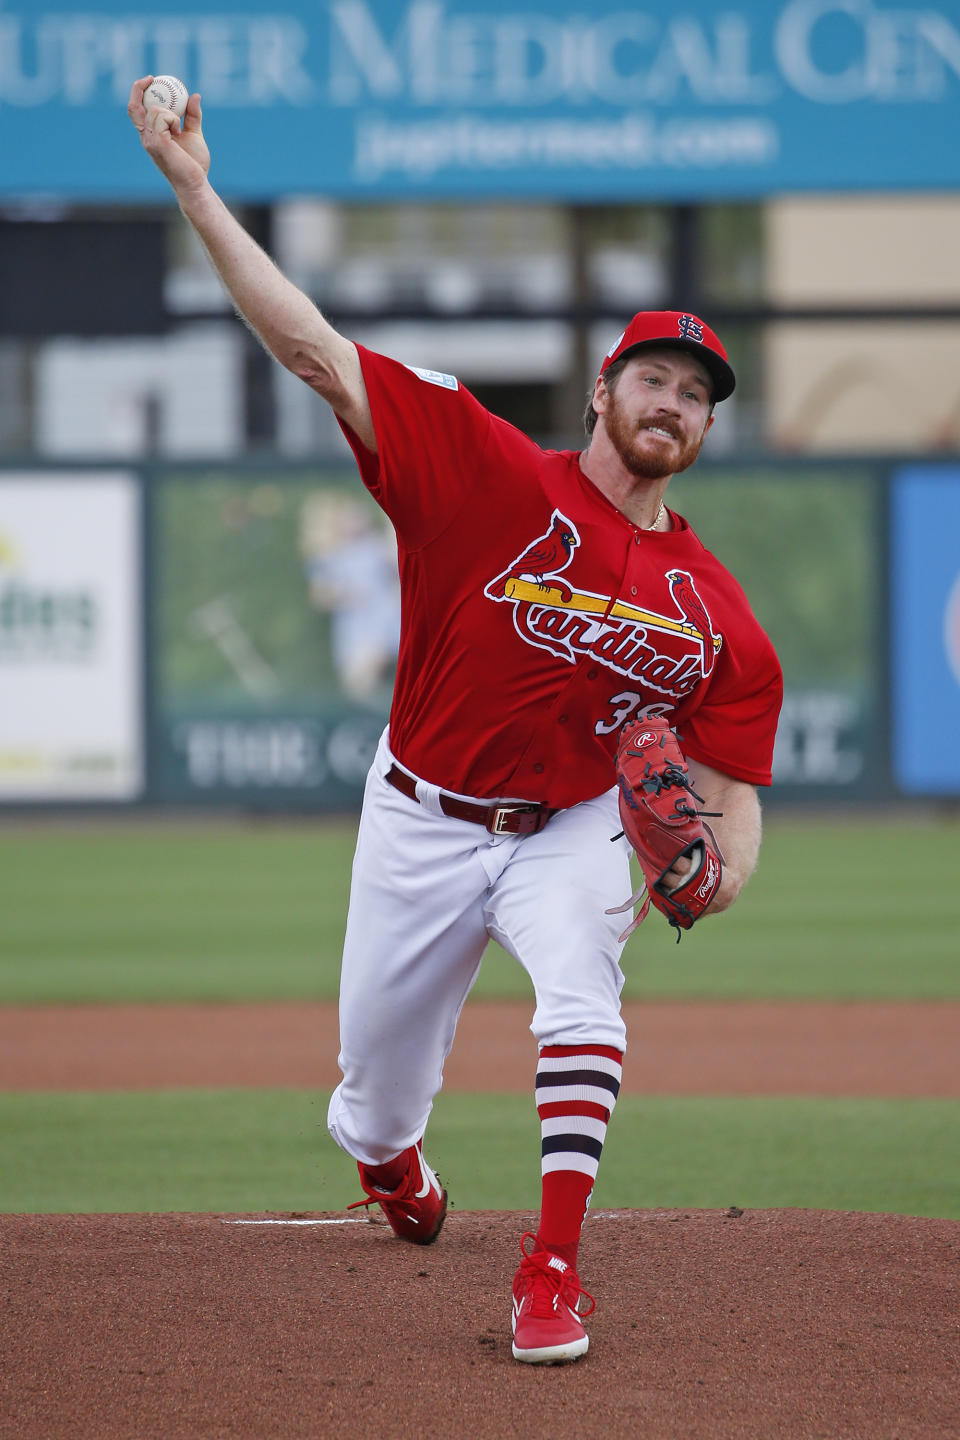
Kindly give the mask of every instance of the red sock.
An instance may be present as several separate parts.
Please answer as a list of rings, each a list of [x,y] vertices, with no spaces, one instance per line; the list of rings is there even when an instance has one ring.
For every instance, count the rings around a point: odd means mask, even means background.
[[[579,1171],[551,1171],[542,1177],[542,1204],[537,1239],[543,1247],[566,1261],[575,1270],[582,1226],[593,1187],[593,1179]]]
[[[550,1046],[541,1048],[537,1077],[536,1098],[542,1133],[542,1208],[537,1238],[540,1244],[575,1268],[581,1231],[595,1179],[607,1127],[619,1090],[622,1071],[622,1052],[607,1046]]]
[[[384,1190],[392,1192],[398,1188],[407,1174],[410,1162],[409,1157],[409,1151],[405,1150],[393,1159],[377,1166],[362,1164],[362,1170],[367,1182]]]

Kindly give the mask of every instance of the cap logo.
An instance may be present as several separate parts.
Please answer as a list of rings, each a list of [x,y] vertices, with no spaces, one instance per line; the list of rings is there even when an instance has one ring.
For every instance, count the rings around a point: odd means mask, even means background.
[[[702,323],[693,316],[688,314],[684,314],[679,317],[678,324],[679,334],[682,339],[695,341],[701,344],[704,340]]]

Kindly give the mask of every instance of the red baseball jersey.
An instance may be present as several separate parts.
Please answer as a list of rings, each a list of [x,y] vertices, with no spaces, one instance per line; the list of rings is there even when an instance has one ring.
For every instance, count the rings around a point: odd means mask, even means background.
[[[739,585],[676,513],[669,533],[635,527],[582,473],[578,451],[547,451],[486,409],[452,377],[409,367],[358,346],[378,445],[374,455],[344,426],[365,483],[397,532],[402,599],[402,634],[390,726],[391,749],[403,766],[441,788],[480,798],[516,798],[567,808],[611,787],[618,730],[626,719],[647,714],[667,714],[688,757],[752,784],[769,785],[775,731],[782,695],[780,666]]]

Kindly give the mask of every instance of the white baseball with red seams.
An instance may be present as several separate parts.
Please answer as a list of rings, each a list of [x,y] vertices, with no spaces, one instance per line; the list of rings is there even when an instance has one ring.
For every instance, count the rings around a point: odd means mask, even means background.
[[[185,85],[177,77],[166,75],[155,77],[144,92],[143,103],[146,110],[160,108],[171,112],[181,119],[185,113],[189,97],[189,93]]]

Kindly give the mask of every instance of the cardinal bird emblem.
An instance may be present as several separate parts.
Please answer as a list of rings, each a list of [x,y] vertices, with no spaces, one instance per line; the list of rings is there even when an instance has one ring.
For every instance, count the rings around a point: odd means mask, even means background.
[[[559,591],[564,603],[569,604],[574,596],[571,587],[556,577],[571,561],[574,549],[581,543],[575,526],[558,511],[554,511],[549,530],[529,545],[504,572],[487,585],[485,592],[491,599],[504,599],[508,581],[531,577],[545,591],[549,586]]]
[[[691,574],[680,568],[648,573],[651,594],[662,593],[665,579],[676,614],[664,614],[627,599],[571,585],[562,577],[582,542],[575,526],[558,510],[553,510],[548,530],[524,549],[509,566],[487,584],[484,593],[489,599],[511,605],[514,627],[522,640],[575,666],[584,655],[648,690],[678,699],[695,691],[712,673],[723,643]]]
[[[717,653],[722,643],[722,638],[713,632],[710,616],[697,591],[692,577],[689,572],[676,569],[666,573],[673,599],[685,621],[690,622],[700,634],[703,656],[702,667],[704,678],[711,674]]]

